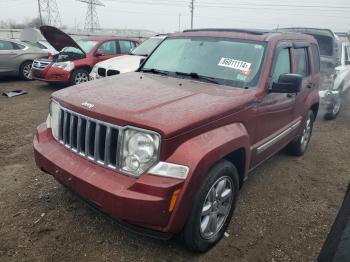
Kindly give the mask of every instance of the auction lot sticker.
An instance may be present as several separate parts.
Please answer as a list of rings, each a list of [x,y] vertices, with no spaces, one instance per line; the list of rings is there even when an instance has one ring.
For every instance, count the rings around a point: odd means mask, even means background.
[[[220,62],[219,62],[218,66],[221,66],[231,68],[237,70],[245,71],[249,71],[250,68],[252,64],[244,61],[232,59],[230,58],[221,58]]]

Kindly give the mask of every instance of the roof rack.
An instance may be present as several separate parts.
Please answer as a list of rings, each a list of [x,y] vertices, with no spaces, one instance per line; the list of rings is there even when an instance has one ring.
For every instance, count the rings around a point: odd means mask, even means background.
[[[257,35],[264,35],[269,33],[273,33],[273,32],[268,30],[252,29],[235,29],[217,28],[206,28],[202,29],[195,29],[185,30],[183,31],[184,33],[189,32],[204,32],[213,31],[226,32],[230,32],[245,33]]]

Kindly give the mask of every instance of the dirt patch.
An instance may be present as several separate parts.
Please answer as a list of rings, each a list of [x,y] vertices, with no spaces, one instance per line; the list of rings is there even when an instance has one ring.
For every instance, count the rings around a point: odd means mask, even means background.
[[[0,97],[0,261],[7,261],[186,261],[190,260],[213,261],[310,261],[315,259],[335,218],[345,193],[350,177],[350,144],[350,106],[346,106],[337,120],[329,122],[318,120],[308,152],[304,157],[295,158],[281,152],[257,169],[250,177],[242,189],[238,206],[229,230],[229,235],[207,254],[197,255],[188,252],[178,240],[160,241],[137,235],[125,230],[113,221],[94,211],[63,188],[50,176],[43,173],[36,168],[33,158],[32,141],[37,125],[45,121],[48,111],[48,99],[55,88],[40,82],[20,82],[9,80],[0,82],[0,92],[22,89],[28,91],[28,95],[12,98]]]

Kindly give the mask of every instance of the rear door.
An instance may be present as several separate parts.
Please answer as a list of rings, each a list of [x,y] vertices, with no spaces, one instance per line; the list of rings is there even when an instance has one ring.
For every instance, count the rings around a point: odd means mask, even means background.
[[[306,101],[312,91],[317,88],[320,80],[319,65],[317,57],[313,62],[312,57],[317,56],[316,52],[313,56],[310,43],[299,42],[295,42],[294,45],[293,51],[295,59],[295,73],[300,74],[303,78],[302,84],[300,92],[296,96],[296,105],[294,109],[293,117],[295,121],[302,120],[307,110],[305,110]]]
[[[16,63],[14,63],[18,60],[16,58],[20,55],[21,55],[22,50],[20,50],[18,46],[14,43],[10,41],[2,40],[0,40],[0,73],[6,73],[15,72],[17,69]]]
[[[281,134],[283,135],[284,131],[288,129],[292,121],[295,102],[295,96],[288,94],[269,93],[268,90],[272,85],[273,82],[278,82],[279,77],[284,74],[293,72],[292,47],[292,43],[288,42],[284,42],[279,44],[275,52],[272,68],[270,74],[269,86],[266,91],[267,92],[266,96],[259,101],[257,118],[258,120],[255,145],[256,153],[253,162],[253,166],[258,164],[279,149],[283,144],[283,138]]]

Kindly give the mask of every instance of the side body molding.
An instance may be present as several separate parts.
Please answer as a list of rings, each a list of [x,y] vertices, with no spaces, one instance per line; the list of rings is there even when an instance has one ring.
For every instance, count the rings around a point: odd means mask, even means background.
[[[191,209],[195,197],[205,177],[212,166],[217,162],[234,151],[243,148],[246,156],[245,177],[250,161],[250,151],[249,153],[250,143],[249,136],[245,127],[242,123],[234,123],[214,129],[188,140],[177,148],[177,150],[165,161],[190,166],[190,172],[188,177],[185,182],[178,200],[166,230],[172,232],[179,232],[184,224]],[[177,204],[181,202],[181,206]]]

